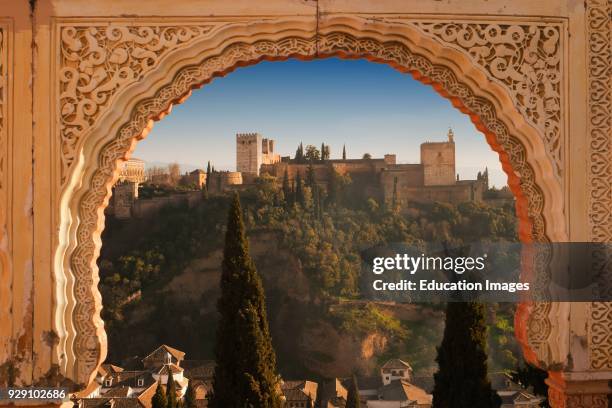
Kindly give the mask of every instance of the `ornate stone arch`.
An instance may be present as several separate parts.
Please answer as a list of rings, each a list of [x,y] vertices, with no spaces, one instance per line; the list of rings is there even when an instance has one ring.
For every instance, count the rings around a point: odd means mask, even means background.
[[[109,199],[120,161],[127,159],[136,142],[146,136],[155,121],[168,114],[174,104],[184,102],[192,90],[241,66],[254,64],[262,60],[309,59],[330,57],[361,58],[390,65],[431,86],[470,118],[499,156],[517,200],[517,209],[520,220],[519,234],[523,241],[567,241],[561,184],[543,134],[517,107],[510,92],[485,69],[459,50],[435,39],[416,25],[351,16],[324,18],[314,32],[307,21],[298,19],[216,22],[180,26],[136,25],[117,20],[101,25],[60,23],[56,32],[61,44],[58,92],[61,112],[57,131],[60,135],[62,158],[58,171],[58,182],[61,186],[58,245],[54,255],[55,292],[56,296],[55,324],[59,335],[58,352],[61,370],[70,378],[83,385],[92,380],[96,368],[105,357],[106,339],[100,315],[101,304],[96,263],[104,221],[103,211]],[[550,350],[546,344],[556,325],[549,320],[552,304],[523,305],[516,322],[528,359],[560,362],[567,354],[564,349]]]

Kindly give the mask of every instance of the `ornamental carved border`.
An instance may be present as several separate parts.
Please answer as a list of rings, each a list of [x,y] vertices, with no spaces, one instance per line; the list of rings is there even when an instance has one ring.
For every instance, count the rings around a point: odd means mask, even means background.
[[[479,21],[452,22],[436,20],[418,20],[410,23],[423,32],[434,37],[446,46],[451,46],[465,53],[476,65],[481,67],[506,88],[515,101],[516,107],[530,124],[537,128],[543,136],[549,153],[554,162],[557,176],[563,177],[565,131],[563,77],[564,50],[563,46],[564,26],[563,22],[498,22],[494,23]]]
[[[589,218],[592,242],[612,242],[612,0],[588,0],[586,13],[587,19],[588,99],[589,171],[590,186],[589,195]],[[590,355],[590,365],[592,369],[605,370],[612,370],[612,303],[592,303],[589,325]],[[594,261],[602,265],[612,265],[612,254],[603,250],[595,254]]]
[[[121,88],[141,80],[145,74],[155,68],[164,55],[180,46],[185,45],[213,31],[220,24],[168,25],[122,25],[111,22],[106,24],[92,25],[61,25],[59,29],[60,55],[59,81],[58,85],[60,109],[59,127],[60,139],[60,182],[63,186],[75,161],[80,142],[106,108],[110,106],[115,95]]]
[[[73,314],[76,330],[75,344],[78,378],[86,378],[95,369],[99,355],[95,355],[99,348],[91,341],[95,338],[96,328],[94,322],[98,312],[91,294],[93,280],[91,266],[94,262],[96,254],[96,234],[99,234],[100,215],[98,211],[109,198],[110,192],[108,187],[114,180],[117,162],[124,158],[136,139],[142,138],[149,126],[150,121],[162,117],[174,104],[183,100],[191,91],[217,76],[223,75],[238,66],[254,64],[262,60],[280,60],[298,56],[306,59],[315,57],[338,56],[367,59],[390,64],[424,81],[436,83],[447,97],[460,101],[467,110],[477,116],[483,125],[496,138],[496,142],[506,154],[513,169],[520,177],[520,189],[527,202],[527,212],[532,228],[532,240],[547,241],[543,212],[544,200],[542,190],[535,184],[535,172],[528,163],[525,146],[509,132],[508,127],[499,119],[493,102],[479,96],[465,83],[461,82],[450,67],[434,64],[422,55],[414,53],[403,43],[396,41],[382,41],[371,38],[359,38],[343,32],[332,32],[309,39],[296,36],[290,36],[277,40],[260,40],[252,43],[242,42],[233,43],[222,49],[217,55],[206,58],[201,63],[182,68],[168,83],[156,91],[155,96],[139,101],[131,112],[128,120],[120,129],[116,136],[101,148],[98,158],[98,165],[91,178],[87,182],[88,188],[78,202],[77,216],[80,221],[76,233],[77,242],[70,257],[70,262],[75,279],[74,291],[77,304]],[[548,336],[544,333],[535,337],[545,340]]]

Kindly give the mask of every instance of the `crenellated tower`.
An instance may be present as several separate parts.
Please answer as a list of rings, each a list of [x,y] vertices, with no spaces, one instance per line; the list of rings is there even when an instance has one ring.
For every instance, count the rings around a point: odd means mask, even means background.
[[[280,156],[274,152],[274,140],[265,138],[259,133],[236,133],[236,169],[238,172],[259,175],[261,164],[273,164],[280,161]]]

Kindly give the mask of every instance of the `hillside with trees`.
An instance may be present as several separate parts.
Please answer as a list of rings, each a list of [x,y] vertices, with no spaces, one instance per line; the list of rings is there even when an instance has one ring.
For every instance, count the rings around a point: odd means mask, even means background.
[[[349,375],[354,372],[367,372],[390,355],[410,361],[417,373],[432,374],[436,367],[436,346],[441,342],[444,323],[444,305],[392,304],[364,301],[363,267],[369,249],[397,243],[424,248],[431,242],[466,243],[477,241],[516,241],[516,221],[513,206],[496,207],[474,202],[453,205],[441,203],[400,205],[382,203],[364,195],[350,177],[334,175],[327,186],[318,186],[309,171],[290,183],[287,178],[259,177],[256,185],[241,193],[242,213],[254,263],[263,281],[272,336],[280,373],[285,376]],[[215,306],[220,293],[221,253],[231,195],[206,195],[205,199],[195,208],[166,208],[153,219],[121,222],[108,217],[99,264],[104,318],[109,338],[109,360],[128,366],[159,343],[172,343],[189,354],[190,358],[212,359],[218,317]],[[489,323],[490,368],[509,369],[515,367],[518,348],[514,341],[512,322],[513,306],[509,304],[487,305],[486,318]]]

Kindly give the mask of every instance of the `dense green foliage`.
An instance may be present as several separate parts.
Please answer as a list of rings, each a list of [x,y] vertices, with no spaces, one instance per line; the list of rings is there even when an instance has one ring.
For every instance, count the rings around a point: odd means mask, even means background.
[[[438,351],[437,361],[439,368],[434,375],[433,408],[492,408],[501,406],[501,399],[491,387],[488,375],[486,346],[487,340],[487,330],[485,318],[485,308],[483,304],[472,302],[448,302],[446,313],[444,336]]]
[[[210,401],[210,407],[223,408],[263,407],[280,408],[281,403],[278,387],[279,378],[276,372],[276,357],[271,341],[268,324],[262,282],[250,257],[242,216],[242,211],[237,193],[232,202],[229,212],[223,257],[221,281],[221,296],[218,301],[218,311],[220,315],[215,352],[216,360],[213,383],[214,393]]]

